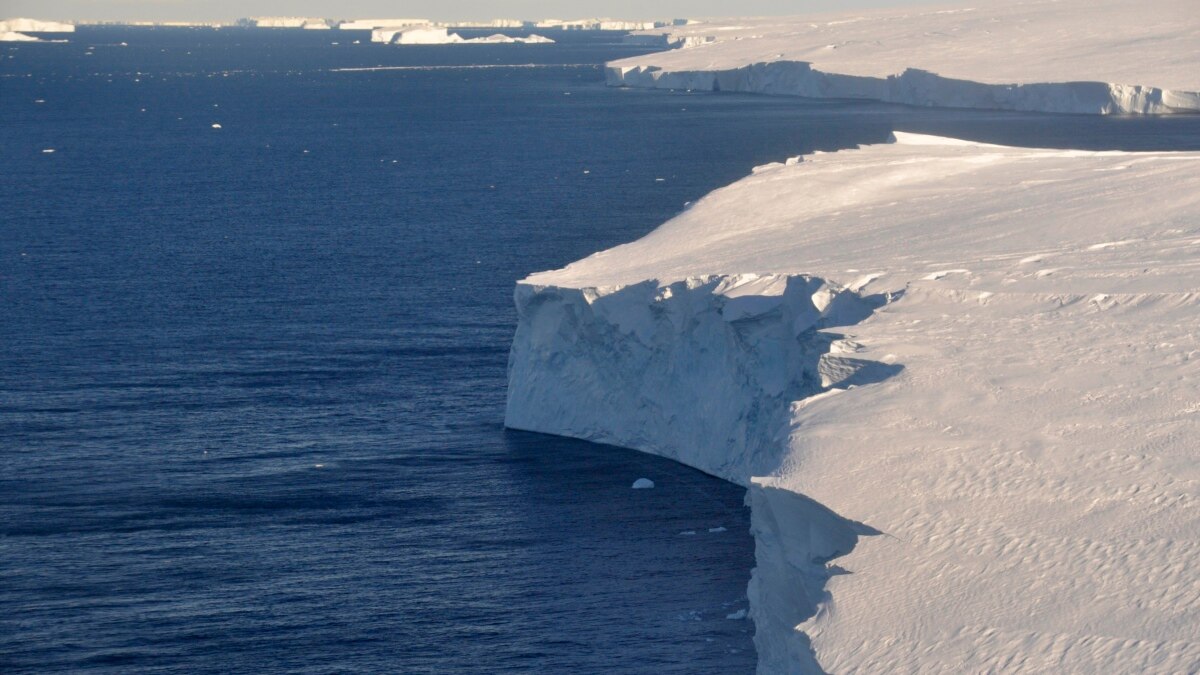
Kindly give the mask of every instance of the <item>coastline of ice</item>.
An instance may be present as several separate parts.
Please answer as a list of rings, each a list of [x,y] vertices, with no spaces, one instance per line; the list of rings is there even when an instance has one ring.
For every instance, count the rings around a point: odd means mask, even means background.
[[[438,45],[461,44],[553,44],[555,40],[535,34],[524,37],[513,37],[498,33],[489,36],[474,38],[464,38],[456,33],[450,33],[445,27],[425,26],[410,26],[398,28],[376,28],[372,30],[371,42],[400,45]]]
[[[601,441],[663,455],[748,487],[757,564],[748,591],[761,672],[1151,672],[1195,672],[1200,663],[1200,474],[1192,439],[1200,437],[1200,267],[1200,153],[1136,153],[1022,149],[897,133],[897,142],[770,165],[709,195],[644,238],[519,282],[515,294],[519,318],[511,356],[507,426]]]
[[[869,99],[909,105],[1092,114],[1200,112],[1200,39],[1200,15],[1187,0],[1153,0],[1135,4],[1122,0],[1034,0],[1012,3],[988,2],[958,9],[895,9],[777,19],[741,19],[668,28],[666,43],[684,45],[683,49],[634,57],[609,63],[605,75],[610,86],[740,92],[825,98]]]
[[[65,42],[65,40],[46,40],[27,34],[36,32],[41,33],[70,33],[75,31],[75,26],[69,23],[40,20],[25,18],[0,19],[0,42]]]

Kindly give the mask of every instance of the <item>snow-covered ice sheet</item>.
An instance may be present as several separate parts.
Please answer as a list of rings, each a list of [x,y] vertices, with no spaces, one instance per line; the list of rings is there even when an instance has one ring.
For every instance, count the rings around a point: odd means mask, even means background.
[[[665,455],[749,487],[757,563],[749,591],[761,672],[904,672],[1198,672],[1200,658],[1200,153],[1140,153],[1021,149],[897,133],[897,142],[770,165],[706,197],[644,238],[519,282],[516,297],[520,319],[510,361],[508,426],[599,440]]]
[[[1159,113],[1200,110],[1200,9],[1193,0],[1032,0],[1012,2],[987,1],[956,6],[878,10],[802,17],[728,20],[671,27],[668,41],[694,46],[611,62],[606,72],[610,84],[640,87],[735,91],[828,98],[863,98],[917,105],[1078,113]]]

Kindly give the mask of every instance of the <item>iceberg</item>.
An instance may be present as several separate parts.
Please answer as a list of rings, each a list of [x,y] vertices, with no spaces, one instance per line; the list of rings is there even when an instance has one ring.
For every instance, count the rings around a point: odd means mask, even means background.
[[[1200,14],[1191,0],[1150,0],[1134,3],[1123,0],[1030,0],[1012,3],[988,2],[958,9],[889,9],[806,17],[743,19],[732,22],[681,25],[669,28],[663,40],[686,48],[614,61],[605,68],[608,84],[615,86],[744,92],[822,98],[869,99],[910,105],[1094,114],[1200,112],[1200,39]]]
[[[309,30],[326,30],[331,28],[331,24],[327,19],[316,17],[253,17],[239,21],[245,25],[260,28],[297,28]]]
[[[458,40],[463,44],[554,44],[555,40],[536,34],[532,34],[526,37],[514,37],[501,34],[494,34],[489,36],[477,38],[463,39]]]
[[[609,443],[665,456],[747,487],[757,557],[748,592],[761,673],[850,672],[1196,672],[1200,659],[1200,475],[1195,441],[1200,431],[1200,152],[1095,152],[1017,148],[898,133],[894,142],[771,164],[709,195],[643,238],[518,282],[514,295],[519,319],[510,355],[506,426]]]
[[[75,32],[75,26],[69,23],[46,21],[26,18],[0,19],[0,42],[45,42],[49,41],[26,34],[31,32],[42,33],[52,33]],[[52,42],[62,42],[66,40],[48,40]]]

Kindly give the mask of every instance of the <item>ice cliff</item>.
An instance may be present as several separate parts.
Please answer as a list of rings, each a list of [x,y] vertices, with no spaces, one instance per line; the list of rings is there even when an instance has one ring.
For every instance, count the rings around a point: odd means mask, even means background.
[[[1192,0],[1149,0],[1135,3],[1124,0],[1036,0],[1000,3],[993,0],[961,8],[876,10],[826,16],[735,20],[670,28],[666,41],[686,48],[611,62],[605,72],[610,86],[730,91],[826,98],[858,98],[924,106],[1002,109],[1067,113],[1163,113],[1200,111],[1200,39],[1200,13]]]
[[[507,426],[601,441],[667,456],[748,487],[757,560],[749,591],[761,672],[1198,672],[1200,657],[1200,407],[1200,153],[1136,153],[1019,149],[897,133],[897,142],[770,165],[708,196],[643,239],[520,281],[514,294],[520,318],[511,353]]]

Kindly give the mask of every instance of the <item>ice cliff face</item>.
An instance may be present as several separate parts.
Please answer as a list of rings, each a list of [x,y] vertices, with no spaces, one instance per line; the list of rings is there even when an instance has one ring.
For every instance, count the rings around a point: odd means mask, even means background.
[[[887,370],[837,355],[834,337],[817,329],[861,318],[887,298],[866,298],[813,277],[745,274],[687,279],[662,286],[653,280],[616,288],[572,288],[518,284],[515,297],[520,319],[510,358],[510,381],[506,425],[512,428],[561,434],[643,450],[682,461],[701,470],[748,486],[750,476],[767,474],[779,466],[786,439],[791,403],[822,391],[835,382],[851,382],[863,372],[879,377]]]
[[[601,441],[661,454],[748,487],[757,562],[748,591],[761,672],[1198,672],[1200,666],[1200,470],[1194,439],[1200,437],[1200,154],[1027,150],[897,133],[898,142],[771,165],[708,196],[645,238],[523,280],[514,293],[520,319],[510,358],[507,426]]]
[[[15,18],[11,19],[0,20],[0,32],[48,32],[55,33],[75,31],[75,26],[69,23],[39,20],[26,18]]]
[[[1150,0],[1138,4],[1116,0],[1035,0],[1012,3],[987,2],[974,7],[892,10],[780,19],[752,19],[674,27],[663,40],[686,48],[621,60],[608,65],[607,80],[613,86],[726,91],[827,98],[858,98],[913,105],[1093,114],[1194,112],[1200,110],[1200,41],[1193,38],[1200,30],[1200,15],[1189,0]]]

